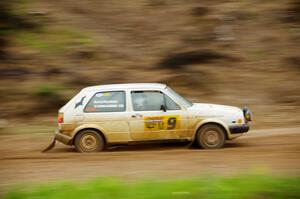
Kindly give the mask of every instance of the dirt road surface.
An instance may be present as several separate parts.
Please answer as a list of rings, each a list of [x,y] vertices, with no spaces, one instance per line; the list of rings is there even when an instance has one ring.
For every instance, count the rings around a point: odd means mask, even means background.
[[[57,144],[56,148],[47,153],[41,153],[41,150],[47,146],[51,140],[50,135],[40,134],[16,135],[1,135],[0,138],[0,190],[1,192],[10,188],[15,185],[32,183],[36,184],[49,182],[59,180],[85,180],[91,178],[105,176],[114,176],[122,179],[155,178],[184,177],[212,174],[229,175],[241,172],[244,173],[258,170],[281,175],[300,175],[300,128],[271,129],[251,131],[242,137],[227,143],[225,148],[216,150],[207,150],[191,149],[185,144],[148,145],[113,147],[104,152],[91,154],[85,154],[77,153],[72,147],[61,144]]]

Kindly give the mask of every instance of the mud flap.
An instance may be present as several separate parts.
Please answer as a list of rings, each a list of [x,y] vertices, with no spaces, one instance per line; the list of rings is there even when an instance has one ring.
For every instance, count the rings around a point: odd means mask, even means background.
[[[56,143],[56,139],[54,138],[50,145],[42,151],[43,153],[48,151],[54,148],[54,147]]]

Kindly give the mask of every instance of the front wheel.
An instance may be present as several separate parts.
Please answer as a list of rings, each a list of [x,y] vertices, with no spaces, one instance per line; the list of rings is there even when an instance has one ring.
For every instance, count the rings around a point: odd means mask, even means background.
[[[198,145],[202,148],[207,149],[214,149],[221,148],[224,146],[225,142],[225,133],[222,127],[219,126],[214,124],[207,124],[199,129],[199,130],[196,137]]]
[[[84,130],[80,132],[76,136],[74,142],[75,147],[78,152],[83,152],[87,153],[94,152],[98,152],[102,150],[103,150],[105,145],[103,137],[97,132],[93,130]]]

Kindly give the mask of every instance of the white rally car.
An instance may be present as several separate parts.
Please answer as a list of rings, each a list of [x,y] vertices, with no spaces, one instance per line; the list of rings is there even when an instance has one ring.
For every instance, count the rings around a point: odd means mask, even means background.
[[[249,130],[248,121],[251,121],[252,114],[247,108],[241,109],[236,107],[212,104],[197,103],[193,103],[178,94],[173,90],[164,84],[150,83],[135,83],[133,84],[114,84],[88,87],[81,90],[78,94],[59,110],[58,117],[58,128],[56,132],[54,141],[46,150],[53,148],[56,140],[68,145],[74,145],[77,150],[81,152],[94,152],[103,150],[107,145],[120,144],[134,142],[177,140],[187,140],[195,143],[202,148],[209,149],[222,148],[226,140],[230,140],[238,137]]]

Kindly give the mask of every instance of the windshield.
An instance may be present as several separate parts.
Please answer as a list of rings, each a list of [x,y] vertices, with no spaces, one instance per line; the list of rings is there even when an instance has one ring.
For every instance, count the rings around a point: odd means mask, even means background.
[[[179,101],[186,107],[190,107],[194,104],[182,96],[177,93],[169,87],[165,88],[170,92],[172,96],[173,96]]]

